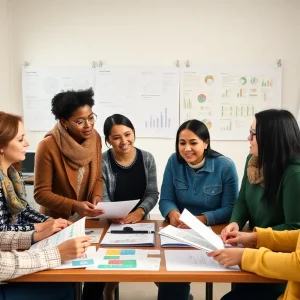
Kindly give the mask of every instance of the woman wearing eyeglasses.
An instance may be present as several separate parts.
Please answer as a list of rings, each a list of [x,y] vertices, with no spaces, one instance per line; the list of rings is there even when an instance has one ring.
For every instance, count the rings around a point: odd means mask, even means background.
[[[94,128],[94,126],[97,116],[93,113],[92,108],[94,104],[94,94],[92,89],[87,90],[62,92],[56,95],[52,100],[52,112],[58,121],[54,128],[46,134],[44,139],[40,143],[37,150],[35,158],[35,181],[34,194],[36,202],[42,206],[41,210],[46,214],[55,218],[60,217],[75,219],[79,217],[87,216],[92,217],[99,215],[104,212],[95,208],[96,203],[101,201],[103,184],[102,179],[102,163],[101,138]]]
[[[257,227],[265,228],[270,227],[274,230],[294,230],[300,228],[300,133],[298,125],[292,114],[288,111],[271,109],[257,113],[250,129],[250,135],[248,139],[250,143],[250,154],[247,159],[244,174],[240,191],[231,217],[230,224],[222,231],[221,236],[224,243],[232,233],[241,230],[248,221],[250,229]],[[222,299],[275,299],[283,292],[285,285],[271,284],[236,284],[234,290]]]

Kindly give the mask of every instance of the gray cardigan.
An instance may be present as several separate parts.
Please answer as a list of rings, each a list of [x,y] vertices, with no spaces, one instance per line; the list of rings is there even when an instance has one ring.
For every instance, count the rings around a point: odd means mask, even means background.
[[[156,166],[154,158],[152,154],[141,149],[146,178],[146,189],[142,200],[139,207],[144,209],[145,213],[145,217],[150,212],[157,203],[159,194],[157,186]],[[102,154],[102,166],[103,188],[103,193],[102,200],[107,202],[114,201],[114,197],[116,185],[116,174],[112,170],[108,153],[109,149]]]

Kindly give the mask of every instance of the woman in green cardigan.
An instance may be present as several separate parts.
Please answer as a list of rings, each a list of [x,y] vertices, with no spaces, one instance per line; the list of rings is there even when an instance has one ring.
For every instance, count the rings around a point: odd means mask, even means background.
[[[225,241],[229,232],[240,231],[248,221],[250,229],[257,227],[265,228],[270,227],[274,230],[294,230],[300,228],[300,136],[299,127],[293,115],[289,111],[272,109],[257,113],[250,129],[250,134],[248,138],[250,145],[250,154],[247,159],[241,187],[238,198],[235,204],[229,225],[224,228],[221,234],[222,239]],[[235,284],[233,291],[223,297],[222,299],[265,299],[270,299],[275,300],[283,292],[285,285],[277,284]]]

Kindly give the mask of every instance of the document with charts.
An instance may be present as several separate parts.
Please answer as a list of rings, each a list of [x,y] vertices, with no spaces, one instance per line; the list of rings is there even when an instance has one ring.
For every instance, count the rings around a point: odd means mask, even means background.
[[[121,246],[119,245],[128,246],[155,246],[155,223],[138,223],[136,224],[123,224],[125,225],[117,224],[111,224],[107,232],[99,245],[103,246]],[[128,228],[132,229],[131,233],[126,233]],[[112,233],[112,231],[119,231],[123,233]],[[148,233],[139,233],[142,231]]]
[[[233,266],[229,268],[225,268],[212,258],[207,256],[206,252],[197,250],[165,250],[164,253],[165,253],[166,267],[167,271],[240,271],[240,268],[237,266]]]
[[[160,234],[160,239],[161,247],[165,248],[178,247],[190,247],[192,246],[188,244],[175,239],[162,234]],[[186,235],[186,233],[198,236],[200,239],[201,237],[192,229],[181,229],[177,228],[179,233],[179,237],[181,235]],[[162,227],[158,228],[161,230],[164,228]],[[205,241],[203,238],[203,242],[205,243]],[[211,227],[207,227],[210,228],[211,230]]]
[[[85,236],[85,222],[86,218],[83,218],[62,230],[45,239],[34,244],[29,248],[32,249],[41,249],[50,246],[56,246],[69,239],[74,238]]]
[[[185,208],[179,219],[191,228],[194,230],[196,234],[189,232],[183,231],[180,229],[170,225],[162,229],[159,233],[160,234],[187,244],[191,246],[196,248],[205,250],[209,252],[218,249],[224,249],[224,244],[221,238],[216,234],[208,227],[200,221]]]
[[[96,254],[96,246],[91,246],[86,249],[86,251],[81,256],[81,257],[76,259],[64,261],[61,265],[53,269],[64,269],[81,268],[85,268],[91,266],[92,266],[96,263],[95,262],[94,258]]]
[[[86,228],[85,233],[88,236],[92,238],[90,242],[93,243],[99,243],[103,232],[103,228]]]
[[[99,248],[95,256],[95,264],[92,266],[87,268],[87,270],[137,270],[158,271],[160,267],[160,257],[148,257],[149,254],[154,255],[158,255],[161,253],[155,253],[151,250],[131,249],[109,249]]]

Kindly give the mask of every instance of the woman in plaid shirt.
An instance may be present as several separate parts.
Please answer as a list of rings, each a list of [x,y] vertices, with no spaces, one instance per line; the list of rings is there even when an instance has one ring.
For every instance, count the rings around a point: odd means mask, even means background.
[[[46,238],[54,233],[56,228],[51,226],[41,232],[0,232],[0,300],[12,300],[16,299],[29,300],[41,299],[41,295],[44,300],[51,300],[55,299],[62,300],[74,300],[74,286],[70,283],[16,283],[2,284],[3,281],[40,271],[51,268],[54,268],[60,265],[62,261],[68,260],[80,257],[85,251],[86,247],[90,246],[89,237],[83,237],[71,239],[64,242],[57,246],[51,246],[41,249],[37,249],[20,252],[15,251],[18,249],[27,249],[34,243]]]

